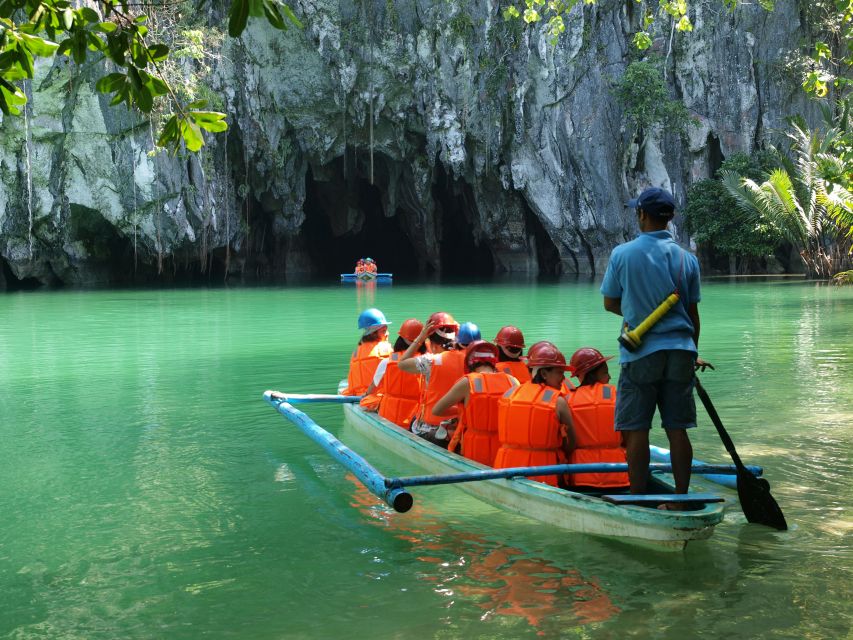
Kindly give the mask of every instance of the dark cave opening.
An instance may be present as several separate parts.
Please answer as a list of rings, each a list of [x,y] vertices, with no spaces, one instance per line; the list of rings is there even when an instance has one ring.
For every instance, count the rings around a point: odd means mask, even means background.
[[[40,288],[45,285],[38,278],[30,277],[18,278],[13,272],[8,263],[5,259],[0,258],[0,291],[4,290],[9,292],[20,291],[32,291]]]
[[[455,180],[447,174],[442,165],[438,165],[433,190],[433,195],[436,205],[436,214],[439,218],[441,231],[440,250],[442,276],[446,278],[491,276],[495,271],[494,257],[486,242],[480,242],[476,239],[472,230],[475,226],[473,218],[476,213],[476,203],[471,188],[467,183]]]
[[[562,264],[559,251],[539,218],[525,202],[525,224],[528,231],[532,233],[535,246],[538,266],[538,276],[558,276],[563,273]]]
[[[311,260],[317,276],[329,276],[352,272],[357,260],[362,257],[372,257],[380,271],[406,277],[418,274],[419,262],[414,246],[402,225],[402,217],[397,211],[394,216],[386,217],[380,188],[350,164],[346,177],[342,157],[321,168],[322,176],[310,169],[306,177],[305,220],[302,228]]]

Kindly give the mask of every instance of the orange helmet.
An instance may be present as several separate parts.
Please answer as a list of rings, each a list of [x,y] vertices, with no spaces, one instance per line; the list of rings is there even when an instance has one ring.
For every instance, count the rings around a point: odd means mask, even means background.
[[[566,364],[565,356],[551,343],[540,344],[537,349],[528,355],[528,368],[562,368],[560,369],[571,371],[572,367]]]
[[[506,326],[500,329],[495,339],[495,344],[502,346],[520,349],[525,347],[524,338],[521,330],[514,326]]]
[[[464,362],[466,374],[472,372],[476,365],[482,363],[489,363],[495,366],[498,361],[498,347],[490,342],[481,340],[477,340],[470,343],[466,349]]]
[[[579,380],[583,380],[584,375],[605,362],[613,358],[613,356],[609,356],[605,357],[601,352],[594,348],[579,348],[572,356],[570,362],[574,374]]]
[[[398,334],[399,335],[409,342],[413,342],[418,336],[423,328],[423,323],[413,317],[404,321],[401,325]]]
[[[435,312],[428,317],[428,322],[434,322],[434,330],[441,336],[445,338],[451,339],[455,338],[455,335],[459,328],[459,324],[449,313],[443,312]]]

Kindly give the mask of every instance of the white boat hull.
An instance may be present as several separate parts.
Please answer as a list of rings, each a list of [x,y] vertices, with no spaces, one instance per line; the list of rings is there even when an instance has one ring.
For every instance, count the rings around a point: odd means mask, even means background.
[[[688,541],[708,538],[723,516],[723,503],[709,503],[702,510],[680,512],[611,504],[599,498],[565,490],[531,480],[518,478],[459,483],[459,488],[467,493],[495,506],[566,530],[617,538],[633,542],[651,544],[658,548],[683,549]],[[397,455],[410,460],[432,474],[450,474],[482,470],[488,467],[447,451],[395,425],[373,413],[365,412],[356,404],[345,404],[344,410],[347,421],[359,434]]]

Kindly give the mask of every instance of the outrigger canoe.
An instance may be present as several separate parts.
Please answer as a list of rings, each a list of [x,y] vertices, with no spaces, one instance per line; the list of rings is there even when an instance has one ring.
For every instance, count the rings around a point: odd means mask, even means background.
[[[393,273],[389,273],[361,272],[363,273],[340,273],[341,282],[356,282],[360,281],[364,282],[375,281],[381,283],[392,283]]]
[[[569,491],[524,478],[513,478],[461,483],[459,489],[492,505],[565,530],[618,538],[676,550],[683,549],[689,541],[707,539],[722,520],[724,506],[722,502],[710,502],[695,510],[675,511],[612,503],[598,496]],[[362,436],[434,474],[455,474],[488,470],[492,468],[448,451],[386,420],[375,413],[365,411],[357,404],[344,404],[346,421]],[[660,494],[674,493],[675,487],[657,474],[652,474],[648,491]]]
[[[709,493],[674,496],[674,486],[658,473],[650,475],[649,489],[653,494],[638,497],[616,492],[592,494],[569,491],[520,477],[521,473],[534,476],[539,467],[513,470],[496,470],[445,450],[370,412],[366,412],[351,398],[340,396],[299,396],[299,402],[343,402],[346,420],[360,435],[435,475],[404,478],[386,478],[361,457],[290,404],[298,402],[295,394],[278,399],[269,391],[263,395],[267,401],[342,464],[355,473],[373,493],[402,513],[411,507],[412,498],[404,487],[461,482],[460,489],[490,504],[565,530],[610,537],[663,549],[680,550],[690,541],[709,538],[723,518],[723,498]],[[671,511],[627,504],[648,497],[662,502],[672,499],[690,500],[687,511]],[[723,464],[710,469],[694,469],[694,473],[705,471],[725,472]],[[476,476],[477,481],[459,481],[451,478]],[[593,470],[580,468],[594,465],[561,465],[579,468],[576,472]],[[652,466],[665,471],[670,466],[657,464]],[[498,474],[506,474],[503,478],[484,479]],[[610,464],[603,467],[622,467],[626,465]]]

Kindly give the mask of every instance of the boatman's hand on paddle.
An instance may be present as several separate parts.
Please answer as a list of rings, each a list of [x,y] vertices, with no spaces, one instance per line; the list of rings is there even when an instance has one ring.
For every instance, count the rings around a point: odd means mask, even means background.
[[[706,367],[712,369],[710,370],[715,370],[715,367],[711,363],[706,361],[701,358],[697,357],[694,366],[694,371],[700,371],[705,372]]]

